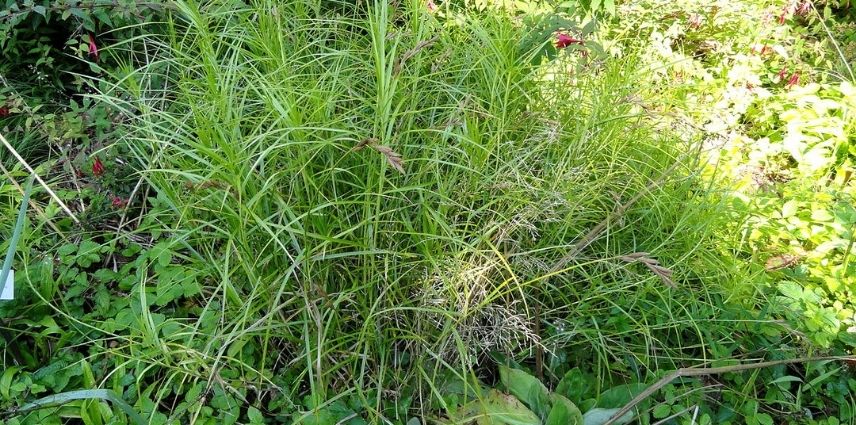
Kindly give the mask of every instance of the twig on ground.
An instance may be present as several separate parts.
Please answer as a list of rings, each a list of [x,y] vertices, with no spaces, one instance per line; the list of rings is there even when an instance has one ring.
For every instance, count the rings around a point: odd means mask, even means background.
[[[838,360],[851,361],[856,360],[856,356],[832,356],[828,357],[806,358],[787,359],[774,361],[761,362],[752,364],[744,364],[729,366],[706,368],[682,368],[670,373],[649,387],[634,398],[612,416],[609,419],[604,425],[609,425],[613,424],[638,404],[675,379],[681,377],[687,377],[719,374],[757,369],[787,364],[804,363],[809,362],[831,360]]]

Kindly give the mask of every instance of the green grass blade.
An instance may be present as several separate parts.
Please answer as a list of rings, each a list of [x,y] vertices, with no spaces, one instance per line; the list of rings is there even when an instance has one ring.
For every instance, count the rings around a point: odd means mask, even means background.
[[[146,423],[143,419],[131,406],[112,391],[103,389],[96,389],[92,390],[84,390],[70,391],[45,397],[25,405],[16,411],[19,413],[49,407],[60,405],[77,400],[81,400],[98,399],[111,402],[126,414],[133,424],[138,425],[143,425]]]
[[[26,186],[14,229],[7,252],[0,275],[0,294],[4,291],[7,278],[11,269],[17,244],[23,229],[24,221],[35,175],[31,175]]]

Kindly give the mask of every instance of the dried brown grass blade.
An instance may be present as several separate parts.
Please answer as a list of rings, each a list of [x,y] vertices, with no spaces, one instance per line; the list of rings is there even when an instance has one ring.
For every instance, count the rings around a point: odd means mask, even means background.
[[[403,161],[400,155],[387,146],[379,145],[374,145],[371,147],[385,156],[389,164],[398,171],[403,174],[405,173],[403,166]]]
[[[643,264],[654,274],[659,277],[664,284],[672,288],[678,287],[672,279],[673,271],[660,265],[658,260],[651,257],[649,253],[645,252],[638,252],[618,257],[623,261],[630,263],[638,262]]]
[[[351,151],[359,151],[367,146],[380,153],[385,157],[390,165],[400,173],[405,174],[405,170],[403,166],[403,160],[401,155],[391,149],[390,147],[379,144],[378,139],[372,137],[363,140],[356,145]]]
[[[422,50],[430,46],[440,39],[438,34],[430,39],[421,41],[412,48],[404,52],[400,58],[396,62],[393,69],[393,74],[395,75],[399,74],[406,61],[412,58]]]

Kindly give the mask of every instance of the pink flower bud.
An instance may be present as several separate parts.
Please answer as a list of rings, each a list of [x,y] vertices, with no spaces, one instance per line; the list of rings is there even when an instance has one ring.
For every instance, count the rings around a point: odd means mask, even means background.
[[[101,158],[96,157],[93,163],[92,168],[92,173],[97,177],[99,177],[104,174],[105,170],[104,166],[100,159]]]
[[[787,88],[791,88],[799,84],[800,80],[800,75],[798,72],[794,72],[791,76],[786,85]]]
[[[94,36],[91,33],[87,36],[89,36],[89,56],[95,60],[97,62],[99,59],[99,55],[98,48],[95,42]]]
[[[556,48],[561,49],[569,46],[573,44],[583,45],[584,44],[583,40],[575,38],[567,34],[559,33],[556,38],[555,44]]]

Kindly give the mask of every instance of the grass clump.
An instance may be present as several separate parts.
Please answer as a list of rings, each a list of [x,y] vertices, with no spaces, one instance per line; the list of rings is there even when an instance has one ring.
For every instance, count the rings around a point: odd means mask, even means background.
[[[544,67],[540,56],[553,40],[542,22],[535,26],[504,13],[479,13],[447,6],[438,12],[420,2],[322,3],[263,1],[175,2],[167,33],[134,39],[153,55],[146,65],[115,76],[118,82],[93,97],[129,116],[118,150],[140,175],[110,233],[90,234],[60,248],[59,279],[67,294],[41,290],[38,296],[81,336],[76,345],[63,345],[70,380],[83,375],[83,387],[110,386],[155,422],[257,423],[263,415],[290,423],[403,423],[412,418],[456,417],[456,408],[479,394],[479,382],[496,383],[495,360],[522,364],[552,386],[570,373],[593,374],[592,395],[618,383],[651,381],[660,369],[740,354],[751,327],[776,327],[727,304],[730,292],[711,282],[736,270],[714,248],[721,206],[694,175],[698,159],[693,142],[652,127],[636,93],[644,77],[629,58],[620,62],[563,53]],[[53,270],[34,269],[23,277],[33,286]],[[82,299],[88,277],[98,284],[93,300]],[[774,330],[771,345],[788,339]],[[536,33],[549,34],[533,44]]]

